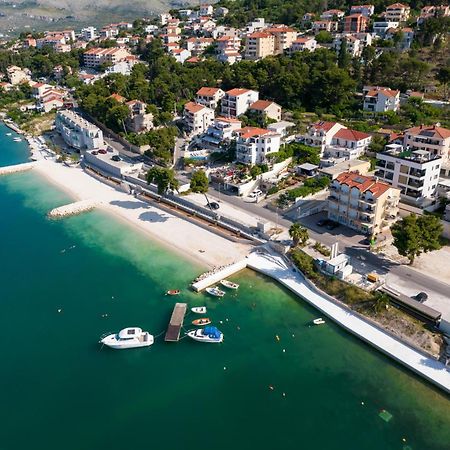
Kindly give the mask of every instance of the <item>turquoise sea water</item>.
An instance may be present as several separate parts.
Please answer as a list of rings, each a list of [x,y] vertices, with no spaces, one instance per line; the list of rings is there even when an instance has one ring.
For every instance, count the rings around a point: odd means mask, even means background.
[[[450,402],[448,397],[331,323],[318,327],[308,326],[317,312],[266,278],[245,270],[235,278],[242,288],[219,301],[189,291],[186,286],[203,269],[171,253],[106,214],[94,212],[60,221],[49,221],[45,214],[52,208],[70,201],[68,197],[32,172],[0,177],[0,327],[3,337],[1,368],[0,450],[43,449],[96,449],[121,450],[125,447],[192,450],[207,445],[219,449],[406,449],[447,449],[450,436]],[[193,305],[208,305],[208,315],[225,334],[223,345],[204,345],[185,339],[176,344],[167,344],[159,337],[152,348],[120,352],[103,349],[97,344],[100,334],[127,326],[140,326],[156,335],[166,328],[175,299],[162,295],[169,288],[183,288],[182,299]],[[0,124],[0,166],[25,161],[27,154],[6,138]],[[388,424],[378,416],[382,408],[394,415]],[[192,314],[186,321],[186,328],[193,318]]]

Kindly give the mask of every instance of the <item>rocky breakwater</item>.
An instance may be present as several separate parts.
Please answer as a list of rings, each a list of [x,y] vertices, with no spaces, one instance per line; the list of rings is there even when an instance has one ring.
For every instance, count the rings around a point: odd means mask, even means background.
[[[84,200],[75,202],[52,209],[48,214],[49,218],[57,219],[66,217],[76,215],[93,210],[98,204],[98,201],[92,200]]]
[[[16,173],[18,173],[30,170],[34,167],[35,163],[36,162],[29,162],[31,163],[26,163],[9,166],[4,167],[0,167],[0,175],[6,175]]]

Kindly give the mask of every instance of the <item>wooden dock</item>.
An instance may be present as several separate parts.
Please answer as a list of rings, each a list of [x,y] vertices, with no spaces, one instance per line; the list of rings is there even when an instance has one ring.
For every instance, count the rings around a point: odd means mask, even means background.
[[[174,307],[168,327],[165,336],[165,342],[177,342],[180,337],[180,333],[181,329],[187,309],[187,303],[176,303]]]

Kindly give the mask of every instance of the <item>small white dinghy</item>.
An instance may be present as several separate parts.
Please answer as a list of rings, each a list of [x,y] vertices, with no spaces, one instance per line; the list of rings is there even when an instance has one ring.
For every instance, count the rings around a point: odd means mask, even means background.
[[[206,292],[213,296],[218,297],[223,297],[225,294],[225,292],[216,287],[208,287],[210,288],[206,288]]]
[[[239,284],[231,282],[232,281],[226,280],[221,280],[220,283],[223,286],[227,288],[237,290],[239,288]]]
[[[223,342],[223,333],[213,326],[206,326],[206,328],[193,330],[188,332],[187,335],[193,339],[199,342],[214,343],[219,343]]]
[[[318,319],[314,319],[313,322],[314,325],[320,325],[325,324],[325,320],[324,320],[321,318],[316,318]]]
[[[14,136],[13,141],[17,142],[21,142],[23,140],[21,138],[15,137]]]
[[[111,348],[116,349],[128,349],[133,348],[146,347],[151,346],[154,342],[154,336],[138,327],[129,327],[124,329],[123,329],[118,333],[111,334],[104,337],[99,342]]]
[[[191,310],[193,313],[200,314],[205,314],[207,312],[207,308],[204,306],[200,307],[192,307]]]

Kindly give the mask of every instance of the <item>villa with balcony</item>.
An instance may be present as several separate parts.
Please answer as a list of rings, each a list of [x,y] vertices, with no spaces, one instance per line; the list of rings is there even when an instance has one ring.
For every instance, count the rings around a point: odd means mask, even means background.
[[[384,182],[380,182],[376,177],[363,176],[355,172],[344,172],[334,179],[329,188],[330,192],[328,199],[328,218],[332,220],[368,235],[375,235],[390,227],[398,219],[398,205],[400,197],[400,189],[395,188]]]

